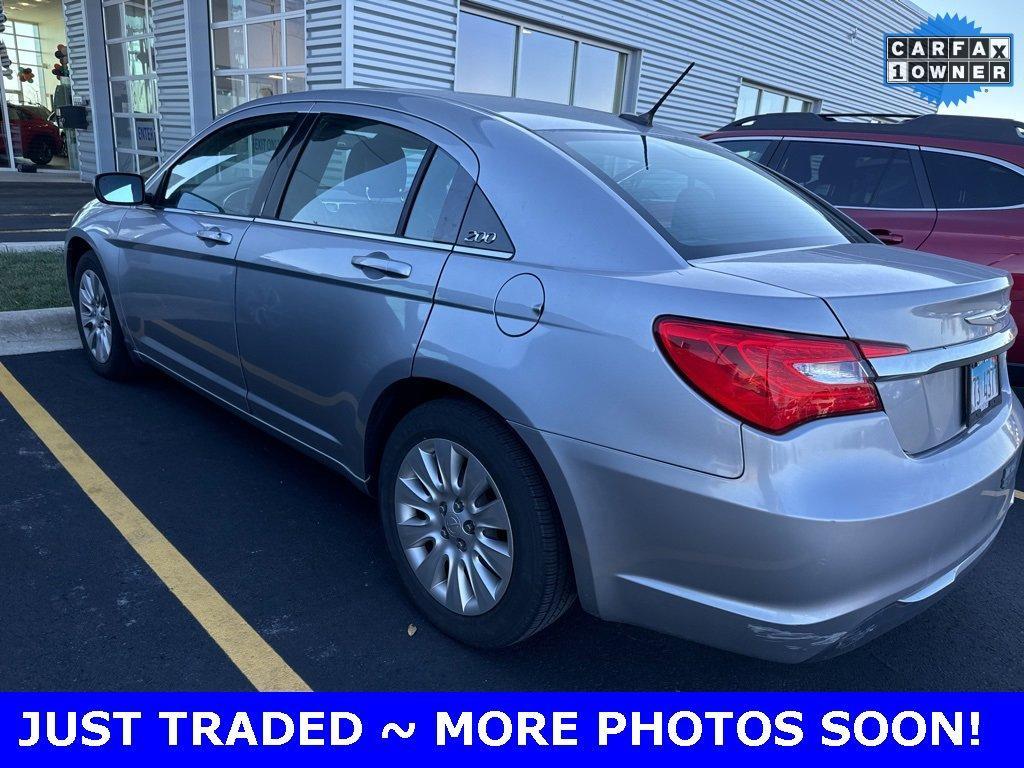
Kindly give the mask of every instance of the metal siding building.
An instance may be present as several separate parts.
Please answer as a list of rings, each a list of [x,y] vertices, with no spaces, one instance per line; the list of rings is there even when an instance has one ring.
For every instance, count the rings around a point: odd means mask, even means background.
[[[721,2],[713,0],[481,0],[471,3],[442,0],[290,0],[280,8],[300,8],[299,19],[279,13],[281,27],[301,31],[303,72],[288,71],[289,89],[378,86],[451,89],[459,87],[460,17],[467,13],[510,23],[526,34],[536,31],[569,38],[577,45],[607,46],[621,54],[623,62],[616,100],[623,111],[643,110],[659,96],[692,59],[698,63],[682,89],[659,111],[659,122],[697,133],[717,128],[736,117],[742,86],[767,89],[777,101],[790,94],[791,104],[821,111],[917,113],[933,111],[933,107],[906,90],[884,87],[882,80],[882,34],[914,28],[927,14],[905,0],[754,0]],[[221,78],[218,54],[214,51],[216,18],[244,4],[231,0],[148,0],[156,87],[158,144],[151,157],[137,159],[139,164],[165,158],[214,119],[220,105],[212,83],[228,82],[250,94],[256,83],[277,75],[265,73]],[[89,108],[91,128],[77,134],[82,177],[117,167],[119,155],[111,101],[103,11],[126,0],[63,0],[75,100]]]

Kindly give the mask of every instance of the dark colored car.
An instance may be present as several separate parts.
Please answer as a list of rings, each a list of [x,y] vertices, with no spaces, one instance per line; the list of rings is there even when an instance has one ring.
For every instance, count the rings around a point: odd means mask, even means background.
[[[7,104],[11,125],[11,132],[16,156],[23,156],[39,166],[48,165],[55,156],[64,154],[64,140],[58,127],[49,120],[49,113],[45,108],[28,105]],[[5,132],[0,129],[0,155],[7,155]]]
[[[1015,275],[1012,311],[1019,325],[1024,316],[1024,226],[1024,123],[1003,119],[928,114],[896,123],[849,122],[838,119],[868,116],[777,113],[740,119],[705,137],[785,175],[842,210],[885,243],[1000,267]],[[1008,354],[1016,381],[1024,380],[1024,344],[1018,344]]]

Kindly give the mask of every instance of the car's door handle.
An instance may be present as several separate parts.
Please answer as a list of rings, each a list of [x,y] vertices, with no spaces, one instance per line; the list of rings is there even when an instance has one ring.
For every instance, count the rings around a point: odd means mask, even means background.
[[[885,244],[890,245],[898,245],[904,242],[904,238],[902,234],[896,233],[884,228],[872,228],[869,231]]]
[[[401,278],[409,278],[413,269],[410,264],[392,259],[381,253],[353,257],[351,264],[363,270],[374,271]]]
[[[207,242],[222,244],[230,244],[233,238],[231,234],[223,231],[215,227],[211,227],[203,229],[196,233],[196,237]]]

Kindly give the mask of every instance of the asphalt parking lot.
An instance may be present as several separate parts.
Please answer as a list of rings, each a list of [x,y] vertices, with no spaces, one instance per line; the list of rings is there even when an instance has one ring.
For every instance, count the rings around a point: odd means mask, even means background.
[[[464,647],[433,630],[406,600],[387,556],[372,503],[335,474],[168,379],[154,373],[130,384],[114,384],[94,375],[78,351],[0,358],[4,366],[222,597],[312,689],[323,690],[1024,690],[1024,520],[1014,507],[992,549],[946,599],[916,619],[852,653],[826,662],[794,667],[753,660],[632,627],[601,622],[575,608],[552,629],[510,650],[485,652]],[[0,396],[0,604],[4,615],[0,625],[0,690],[248,690],[253,684],[104,515],[7,401]]]
[[[27,181],[19,178],[16,182],[5,180],[0,186],[0,243],[62,241],[74,215],[86,203],[94,198],[92,186],[83,182],[48,179],[40,181]],[[43,175],[35,174],[32,178]]]

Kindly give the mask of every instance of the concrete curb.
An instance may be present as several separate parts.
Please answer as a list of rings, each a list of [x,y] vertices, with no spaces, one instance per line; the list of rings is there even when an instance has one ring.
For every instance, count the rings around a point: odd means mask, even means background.
[[[0,312],[0,356],[14,355],[72,349],[81,346],[73,307]]]
[[[47,241],[43,242],[24,242],[0,244],[0,255],[42,251],[62,251],[64,247],[63,241]]]

